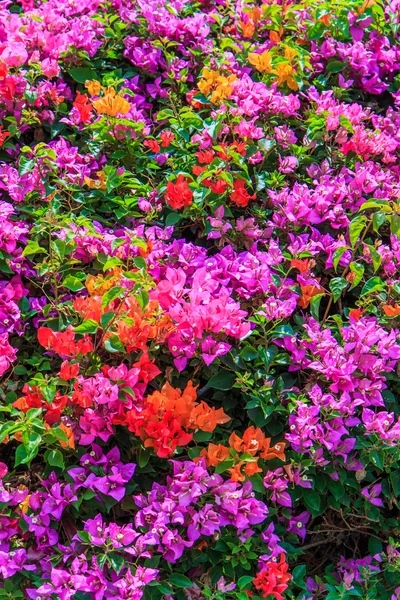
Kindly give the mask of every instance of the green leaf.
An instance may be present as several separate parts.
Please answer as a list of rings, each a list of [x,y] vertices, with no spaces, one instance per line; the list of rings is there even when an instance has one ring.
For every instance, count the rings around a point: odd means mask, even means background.
[[[342,293],[344,289],[348,286],[348,282],[344,278],[340,277],[336,277],[331,280],[329,286],[333,296],[335,302],[338,300]]]
[[[393,491],[396,497],[400,497],[400,470],[396,470],[391,472],[389,476],[393,489]]]
[[[125,347],[121,340],[115,335],[113,335],[105,341],[104,346],[107,351],[112,353],[121,352],[125,352]]]
[[[81,325],[77,326],[74,328],[74,332],[79,334],[83,334],[87,333],[92,334],[96,333],[97,330],[99,325],[98,322],[92,319],[89,319],[84,321]]]
[[[119,296],[124,292],[124,288],[120,286],[115,286],[109,290],[103,295],[102,300],[102,310],[104,310],[113,300]]]
[[[253,490],[259,493],[264,494],[265,494],[265,487],[263,481],[263,479],[259,473],[257,473],[252,476],[248,478],[252,484]]]
[[[345,68],[346,64],[344,62],[335,60],[331,61],[326,65],[325,70],[329,73],[337,73],[341,71]]]
[[[42,253],[46,253],[46,250],[40,246],[36,241],[30,240],[27,245],[24,249],[22,253],[22,256],[27,256]]]
[[[371,293],[384,290],[386,286],[385,282],[383,282],[380,278],[375,276],[368,280],[364,286],[363,287],[361,291],[360,297],[364,296]]]
[[[252,585],[253,580],[253,576],[244,576],[240,577],[237,583],[239,590],[250,590]]]
[[[221,370],[211,377],[206,386],[225,391],[231,389],[236,379],[236,374],[225,370]]]
[[[373,214],[372,219],[373,229],[377,234],[382,224],[386,221],[387,217],[383,212],[380,211]]]
[[[337,248],[333,254],[333,263],[335,271],[336,271],[341,258],[346,251],[349,250],[348,246],[342,246],[338,248]]]
[[[165,221],[166,226],[172,226],[176,224],[181,220],[182,216],[181,214],[172,212],[168,214]]]
[[[52,466],[58,467],[63,469],[65,465],[64,464],[63,456],[61,452],[58,450],[49,450],[49,451],[45,453],[45,459],[51,467]]]
[[[258,352],[254,347],[250,345],[246,345],[241,351],[239,355],[242,360],[247,361],[254,360],[259,356]]]
[[[112,311],[107,311],[109,312],[106,312],[102,315],[100,320],[100,324],[103,329],[106,329],[108,326],[110,322],[114,317],[116,313]]]
[[[79,83],[83,84],[88,80],[96,80],[98,79],[97,75],[95,71],[88,67],[77,67],[71,69],[67,71],[72,78]]]
[[[367,201],[362,204],[359,210],[359,212],[369,209],[374,208],[381,209],[382,207],[386,207],[390,209],[391,211],[390,203],[386,200],[376,199],[372,199]]]
[[[133,263],[134,261],[135,266],[140,269],[146,269],[146,262],[144,258],[139,256],[137,257],[135,257]]]
[[[354,248],[356,243],[359,238],[361,233],[364,229],[367,221],[367,218],[363,215],[357,215],[351,222],[349,228],[349,235],[352,248]]]
[[[346,129],[349,133],[354,134],[354,129],[351,122],[346,116],[342,115],[339,116],[339,121],[340,125]]]
[[[186,588],[191,587],[194,585],[192,581],[187,577],[186,576],[179,573],[173,573],[169,578],[169,583],[170,583],[176,587],[182,588]]]
[[[85,288],[85,286],[80,279],[72,275],[67,275],[63,282],[62,283],[63,286],[70,290],[74,292],[79,291]]]
[[[352,262],[350,265],[350,269],[353,274],[354,272],[355,278],[350,288],[351,289],[355,288],[361,281],[363,277],[365,269],[364,265],[361,264],[356,262]]]
[[[297,584],[302,580],[303,580],[306,574],[307,569],[306,565],[298,565],[293,569],[292,574],[293,581]]]
[[[318,294],[310,298],[310,312],[312,317],[318,321],[319,319],[319,309],[321,300],[324,295],[325,294]]]
[[[382,255],[377,251],[375,247],[371,245],[367,245],[367,247],[371,255],[371,258],[373,263],[374,273],[378,270],[381,264],[382,260]]]
[[[120,573],[124,565],[124,560],[123,556],[116,554],[111,554],[109,555],[108,556],[108,560],[109,564],[114,571],[118,574]]]
[[[317,513],[320,509],[321,499],[320,494],[316,492],[311,489],[303,489],[303,498],[306,506],[313,514]]]

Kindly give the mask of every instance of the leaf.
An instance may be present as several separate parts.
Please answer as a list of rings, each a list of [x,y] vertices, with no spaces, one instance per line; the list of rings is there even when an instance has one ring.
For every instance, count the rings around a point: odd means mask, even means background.
[[[64,462],[62,453],[58,450],[49,450],[49,451],[45,453],[45,459],[51,467],[52,466],[58,467],[60,468],[64,468]]]
[[[400,497],[400,470],[395,470],[390,473],[389,477],[393,488],[393,491],[396,497]]]
[[[368,294],[385,289],[386,284],[380,278],[375,276],[368,280],[364,286],[363,287],[361,291],[360,297],[362,297]]]
[[[97,80],[97,76],[96,72],[89,67],[77,67],[71,69],[67,71],[69,74],[76,82],[84,84],[88,80]]]
[[[386,221],[387,217],[383,212],[380,211],[375,213],[372,217],[373,231],[378,232],[380,228],[383,224]]]
[[[119,352],[125,352],[125,347],[121,340],[115,335],[113,335],[105,341],[104,346],[106,350],[112,353]]]
[[[323,298],[324,294],[318,294],[310,298],[310,312],[312,317],[318,321],[319,319],[319,310],[321,299]]]
[[[110,322],[114,317],[116,313],[112,311],[107,311],[109,312],[106,312],[102,315],[100,320],[100,324],[103,329],[106,329],[108,326]]]
[[[364,265],[361,264],[356,262],[350,264],[350,269],[353,274],[354,272],[355,278],[350,288],[351,289],[355,288],[361,281],[363,277],[365,269]]]
[[[367,209],[376,208],[378,209],[387,208],[391,211],[392,210],[388,201],[386,200],[376,199],[372,199],[363,203],[360,208],[359,211],[360,212]]]
[[[40,246],[36,241],[30,240],[27,245],[24,249],[22,253],[22,256],[26,256],[34,254],[45,253],[46,253],[46,250]]]
[[[344,278],[340,277],[336,277],[331,280],[329,286],[333,296],[335,302],[339,299],[344,289],[347,287],[348,283]]]
[[[294,581],[298,584],[305,577],[307,569],[306,565],[298,565],[293,569],[292,574],[293,581]]]
[[[335,60],[330,62],[326,65],[325,70],[329,73],[337,73],[341,71],[345,68],[346,64],[344,62]]]
[[[191,587],[194,585],[192,581],[187,577],[186,576],[179,573],[173,573],[169,578],[169,583],[170,583],[176,587],[182,588],[186,588]]]
[[[217,373],[211,377],[207,384],[208,387],[214,388],[220,390],[226,391],[231,389],[236,379],[236,374],[225,370],[222,370]]]
[[[239,590],[250,590],[252,585],[253,580],[253,576],[245,576],[247,575],[240,577],[237,583]]]
[[[374,273],[378,270],[381,264],[382,260],[382,255],[377,251],[375,247],[371,245],[367,245],[367,247],[371,255],[372,261],[373,263]]]
[[[90,319],[83,321],[81,325],[75,327],[74,329],[74,333],[82,334],[86,334],[87,333],[92,334],[96,333],[97,330],[99,325],[98,322],[92,319]]]
[[[111,554],[108,556],[108,560],[109,564],[114,571],[118,574],[120,573],[124,565],[124,560],[123,556],[116,554]]]
[[[181,220],[182,216],[181,214],[172,212],[167,215],[166,220],[165,222],[167,227],[170,226],[172,226],[176,224]]]
[[[259,354],[258,353],[258,352],[254,347],[250,345],[246,345],[241,351],[239,355],[242,360],[247,361],[253,360],[257,358]]]
[[[316,513],[320,510],[321,499],[319,494],[311,489],[303,489],[303,498],[306,506],[313,514]]]
[[[135,257],[133,263],[134,261],[135,266],[140,269],[146,269],[146,262],[144,258],[139,256],[140,257]]]
[[[79,291],[85,288],[85,286],[80,279],[72,275],[67,275],[63,282],[62,283],[63,286],[70,290],[74,292]]]
[[[104,310],[112,301],[113,300],[123,293],[124,289],[120,286],[115,286],[109,290],[103,295],[102,300],[102,310]]]
[[[337,248],[333,254],[333,263],[335,271],[336,271],[341,258],[344,254],[350,248],[347,246],[342,246],[338,248]]]
[[[350,224],[349,229],[349,235],[352,248],[354,248],[356,243],[359,238],[361,233],[364,229],[367,221],[367,218],[363,215],[359,215],[353,219]]]

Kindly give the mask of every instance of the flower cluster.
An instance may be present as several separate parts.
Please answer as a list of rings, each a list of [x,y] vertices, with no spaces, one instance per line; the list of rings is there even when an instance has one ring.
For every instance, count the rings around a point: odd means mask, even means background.
[[[399,0],[349,0],[342,2],[272,0],[104,0],[59,1],[0,2],[0,593],[3,600],[245,600],[249,598],[313,600],[355,597],[400,600],[400,544],[396,511],[400,505],[400,367],[400,97]]]

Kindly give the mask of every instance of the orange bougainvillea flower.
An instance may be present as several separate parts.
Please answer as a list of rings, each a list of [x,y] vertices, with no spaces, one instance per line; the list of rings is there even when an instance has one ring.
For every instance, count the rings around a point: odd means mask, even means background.
[[[170,456],[178,446],[187,445],[192,439],[192,435],[185,430],[194,430],[213,431],[217,424],[226,422],[230,419],[221,408],[217,410],[208,406],[205,402],[197,403],[196,389],[190,380],[184,391],[172,387],[169,383],[165,384],[161,390],[154,392],[146,398],[142,410],[137,410],[135,407],[128,411],[124,422],[132,432],[139,436],[144,443],[145,447],[154,447],[158,456],[163,457]]]
[[[400,313],[400,308],[398,304],[393,305],[395,306],[387,305],[385,305],[382,307],[384,312],[385,312],[386,316],[390,317],[394,317],[399,315]]]
[[[290,266],[297,269],[301,273],[305,273],[309,272],[310,268],[315,265],[315,262],[308,259],[304,260],[294,259],[290,261]]]
[[[66,434],[67,440],[67,441],[60,439],[60,445],[64,448],[66,448],[75,449],[75,445],[74,436],[72,429],[61,422],[59,426],[60,429]]]
[[[102,88],[101,83],[96,80],[87,80],[85,83],[85,87],[88,91],[91,97],[92,96],[99,96]]]
[[[232,83],[238,78],[234,75],[230,75],[226,77],[220,74],[219,71],[215,71],[205,68],[202,73],[202,78],[198,83],[199,90],[206,96],[211,93],[211,102],[220,104],[225,99],[229,97],[232,92]]]
[[[190,421],[189,425],[191,429],[200,429],[201,431],[210,432],[214,431],[217,425],[227,423],[231,418],[224,412],[222,408],[217,409],[209,407],[209,405],[204,401],[195,406],[190,415]]]
[[[258,462],[256,461],[252,461],[250,462],[246,462],[244,469],[244,471],[247,477],[251,477],[257,473],[261,473],[262,469],[258,466]]]
[[[104,96],[93,102],[93,106],[99,114],[115,117],[117,114],[124,115],[128,113],[130,109],[130,103],[121,96],[115,93],[115,89],[114,91],[111,87]]]
[[[242,473],[241,468],[244,463],[242,462],[244,461],[241,461],[238,463],[232,468],[227,469],[227,470],[230,474],[230,479],[235,482],[243,482],[246,478],[244,474]]]
[[[30,499],[31,495],[29,494],[18,506],[18,507],[24,515],[25,515],[30,507]]]
[[[84,181],[87,186],[92,189],[105,190],[107,189],[106,182],[106,174],[102,171],[100,171],[96,173],[96,174],[98,178],[97,180],[92,179],[86,176],[84,177]]]
[[[300,285],[302,296],[297,300],[297,304],[302,308],[308,308],[311,298],[317,295],[324,293],[324,289],[318,285],[308,284],[306,285]]]
[[[250,53],[248,56],[248,60],[251,65],[255,67],[257,71],[261,72],[270,73],[272,72],[272,55],[267,51],[260,54],[254,53]]]
[[[255,31],[255,23],[250,19],[246,22],[240,21],[239,25],[243,36],[247,38],[249,38],[253,36]]]
[[[207,449],[202,449],[199,457],[205,457],[208,468],[210,466],[216,467],[219,463],[228,459],[230,455],[230,450],[226,447],[221,444],[216,444],[210,443]]]
[[[282,461],[286,461],[286,457],[284,451],[286,446],[286,442],[280,442],[271,447],[270,446],[270,439],[266,438],[262,451],[259,456],[265,460],[271,460],[277,458]]]
[[[276,76],[276,82],[278,86],[285,84],[293,91],[297,91],[299,88],[298,84],[294,78],[295,73],[293,67],[289,64],[285,62],[281,62],[273,71]]]

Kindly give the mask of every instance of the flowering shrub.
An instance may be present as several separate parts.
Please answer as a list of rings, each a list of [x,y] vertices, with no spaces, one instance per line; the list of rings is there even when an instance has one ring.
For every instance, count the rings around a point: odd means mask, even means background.
[[[0,600],[239,600],[400,599],[400,402],[400,0],[237,0],[84,0],[78,1],[2,0],[0,12]]]

